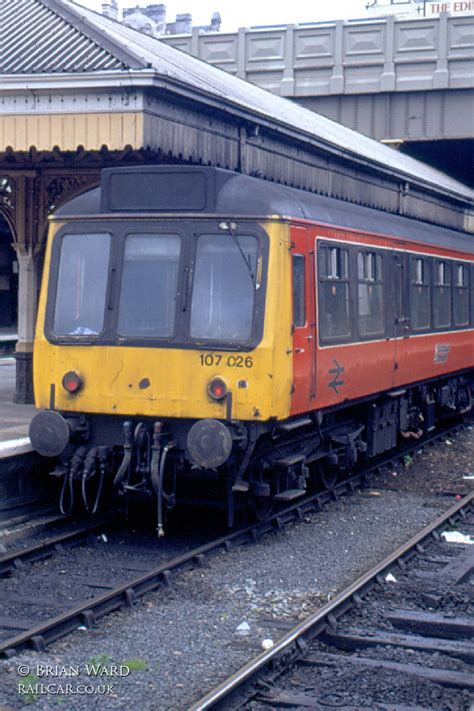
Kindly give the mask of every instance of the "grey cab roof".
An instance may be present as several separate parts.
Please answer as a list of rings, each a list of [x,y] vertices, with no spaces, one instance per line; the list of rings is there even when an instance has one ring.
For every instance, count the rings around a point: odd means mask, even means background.
[[[103,171],[103,186],[105,176],[115,173],[129,174],[132,181],[135,171],[144,171],[182,174],[197,172],[211,176],[215,192],[213,199],[215,215],[230,217],[248,217],[263,218],[271,216],[310,220],[321,224],[363,231],[457,250],[474,255],[474,239],[471,235],[409,218],[379,211],[374,209],[284,186],[222,169],[192,166],[143,166],[130,168],[116,168]],[[107,217],[108,213],[101,210],[101,188],[95,188],[75,198],[58,209],[55,214],[57,218],[97,216]],[[113,218],[134,219],[133,211],[122,213],[113,210]],[[182,211],[179,215],[198,216],[200,211],[186,213]],[[160,210],[156,210],[156,218],[160,217]],[[146,214],[154,214],[151,208]],[[169,214],[164,208],[161,212]]]
[[[117,87],[124,75],[153,77],[179,93],[185,91],[196,100],[203,101],[214,99],[235,112],[246,112],[279,131],[291,132],[306,141],[316,140],[332,150],[367,161],[380,168],[394,171],[471,200],[474,196],[474,191],[443,173],[335,122],[219,69],[109,18],[67,0],[2,0],[0,19],[0,75],[50,74],[65,75],[110,72],[117,73]]]

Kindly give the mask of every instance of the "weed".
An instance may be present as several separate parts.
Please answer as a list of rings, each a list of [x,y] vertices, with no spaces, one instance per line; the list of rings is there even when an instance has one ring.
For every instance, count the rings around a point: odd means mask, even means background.
[[[97,676],[99,672],[98,670],[104,667],[108,667],[111,661],[111,657],[106,653],[101,653],[91,658],[90,658],[86,665],[89,670],[89,674],[92,676]]]
[[[35,687],[39,680],[37,676],[30,673],[28,676],[22,677],[18,680],[18,693],[21,698],[23,703],[27,705],[34,703],[37,699],[37,695],[33,689]],[[27,688],[31,686],[31,689]]]
[[[121,662],[121,664],[127,667],[132,671],[147,671],[149,667],[147,661],[143,659],[139,658],[134,658]]]

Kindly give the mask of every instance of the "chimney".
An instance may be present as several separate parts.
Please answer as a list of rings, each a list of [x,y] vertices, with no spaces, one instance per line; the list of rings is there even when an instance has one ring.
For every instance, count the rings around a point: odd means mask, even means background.
[[[220,30],[221,25],[222,21],[221,20],[221,16],[219,12],[215,12],[212,14],[210,28],[211,32],[219,32]]]
[[[163,4],[151,4],[146,6],[143,10],[148,17],[158,24],[163,22],[165,18],[166,14],[166,6]]]
[[[104,0],[102,3],[102,14],[107,17],[116,20],[118,19],[118,4],[117,0]]]
[[[175,33],[178,34],[191,34],[192,28],[192,15],[187,13],[183,14],[176,14]]]

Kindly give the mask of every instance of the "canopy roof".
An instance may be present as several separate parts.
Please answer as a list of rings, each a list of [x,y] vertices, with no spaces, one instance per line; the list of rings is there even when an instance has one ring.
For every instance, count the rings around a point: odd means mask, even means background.
[[[474,192],[464,185],[428,166],[324,117],[225,72],[163,43],[157,39],[138,32],[115,21],[67,0],[2,0],[2,11],[0,15],[0,93],[22,87],[31,90],[54,86],[59,89],[77,85],[78,74],[85,86],[93,80],[95,86],[145,86],[163,88],[209,106],[216,106],[230,114],[271,129],[284,139],[289,138],[383,172],[412,180],[436,190],[472,201]]]

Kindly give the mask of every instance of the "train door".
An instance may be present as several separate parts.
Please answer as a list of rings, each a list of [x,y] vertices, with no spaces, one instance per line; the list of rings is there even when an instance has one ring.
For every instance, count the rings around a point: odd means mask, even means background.
[[[392,386],[396,386],[400,381],[400,371],[401,361],[405,347],[405,341],[409,336],[410,331],[407,270],[407,255],[402,246],[400,249],[392,253],[393,267],[392,273],[393,275],[393,298],[392,302],[393,306],[394,360],[393,361],[394,365]]]
[[[315,258],[314,245],[310,245],[310,237],[308,229],[304,227],[291,227],[292,284],[293,318],[292,326],[293,336],[293,379],[292,410],[294,414],[307,411],[314,408],[314,402],[316,395],[316,335],[315,312]]]

